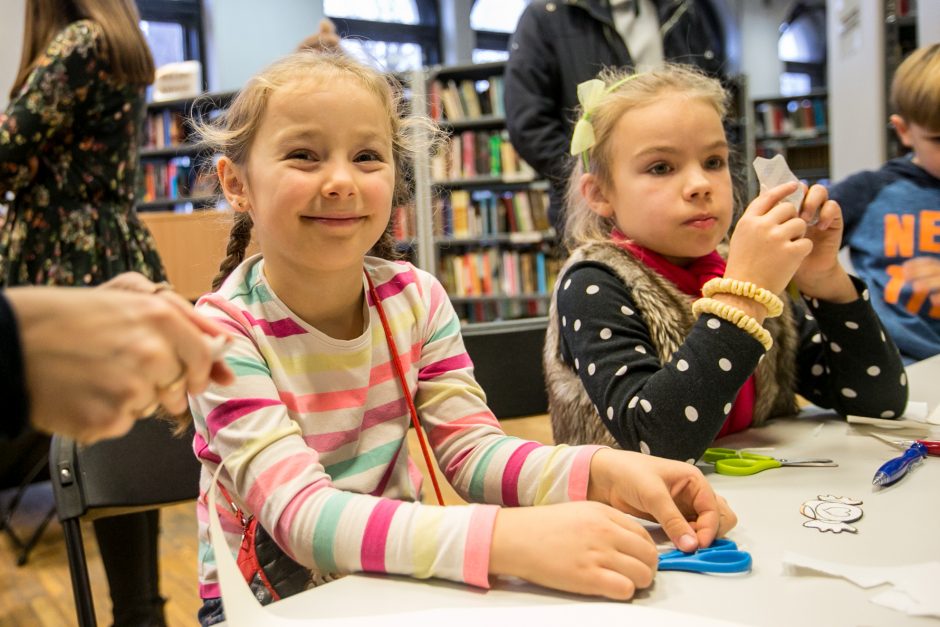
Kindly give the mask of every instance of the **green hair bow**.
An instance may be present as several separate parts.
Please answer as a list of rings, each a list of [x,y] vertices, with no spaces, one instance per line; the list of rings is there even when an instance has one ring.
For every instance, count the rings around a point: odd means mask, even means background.
[[[638,75],[632,74],[606,87],[603,81],[599,79],[591,79],[580,83],[577,87],[577,94],[583,113],[574,128],[570,149],[570,155],[581,155],[584,169],[588,170],[588,151],[595,145],[596,141],[593,125],[590,118],[603,97]]]

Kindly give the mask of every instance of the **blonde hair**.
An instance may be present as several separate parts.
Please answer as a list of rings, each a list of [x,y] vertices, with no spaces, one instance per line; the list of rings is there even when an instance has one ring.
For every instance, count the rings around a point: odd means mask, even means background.
[[[890,100],[893,110],[907,122],[916,124],[932,131],[940,131],[940,42],[921,47],[912,52],[898,67],[892,80]]]
[[[225,111],[213,121],[203,122],[198,119],[192,121],[198,140],[206,145],[210,151],[227,157],[236,164],[245,166],[252,145],[272,94],[279,89],[314,79],[326,84],[338,84],[344,79],[355,81],[381,102],[389,123],[392,140],[395,179],[392,206],[396,207],[410,202],[413,194],[413,155],[419,150],[431,150],[440,140],[440,132],[430,119],[421,115],[403,115],[401,87],[395,79],[369,67],[344,54],[305,50],[296,52],[277,61],[249,80]],[[250,239],[252,220],[248,212],[236,212],[225,257],[211,287],[215,290],[243,260]],[[369,254],[391,259],[399,257],[391,230],[391,220],[383,234]],[[197,102],[193,109],[198,109],[202,104]]]
[[[71,23],[85,19],[95,22],[101,29],[102,55],[108,62],[115,80],[125,83],[144,85],[152,83],[154,78],[154,62],[148,45],[139,26],[140,18],[134,0],[28,0],[25,14],[24,37],[19,68],[11,89],[10,98],[15,98],[53,39]]]
[[[691,100],[699,100],[711,105],[722,119],[726,116],[728,95],[718,80],[709,77],[695,67],[681,64],[668,64],[661,68],[630,77],[630,71],[606,67],[597,77],[609,88],[588,114],[594,132],[595,144],[587,150],[587,159],[582,160],[581,155],[574,156],[574,163],[569,179],[566,199],[565,242],[569,250],[589,242],[607,240],[615,222],[610,218],[603,218],[592,211],[580,190],[580,180],[585,171],[584,160],[588,163],[588,171],[597,177],[602,187],[609,188],[612,184],[611,167],[614,129],[621,117],[629,111],[656,102],[664,93],[675,92],[684,94]],[[584,116],[584,110],[579,110],[579,116]]]

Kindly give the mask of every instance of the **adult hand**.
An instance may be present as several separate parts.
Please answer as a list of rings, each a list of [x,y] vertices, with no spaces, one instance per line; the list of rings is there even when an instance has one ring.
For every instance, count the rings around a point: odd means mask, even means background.
[[[701,547],[709,546],[716,537],[723,535],[737,524],[737,518],[724,499],[716,495],[700,470],[691,464],[632,452],[601,448],[592,458],[588,494],[588,499],[606,503],[619,510],[638,517],[658,522],[669,537],[679,549],[689,552]]]
[[[632,597],[636,590],[648,587],[652,582],[658,563],[658,552],[647,531],[629,516],[607,505],[589,502],[574,502],[544,506],[501,509],[497,515],[491,547],[489,570],[491,574],[515,576],[540,585],[568,592],[625,600]]]
[[[212,365],[208,334],[221,334],[223,330],[166,297],[107,288],[101,289],[23,287],[4,291],[16,314],[23,353],[31,422],[42,431],[61,433],[84,443],[125,434],[136,420],[151,412],[159,402],[170,412],[182,413],[187,408],[186,392],[197,393],[206,388],[209,378],[226,385],[235,379],[225,364]]]
[[[730,241],[725,277],[751,282],[776,294],[782,292],[803,260],[812,250],[813,242],[804,237],[807,227],[806,222],[799,217],[793,204],[782,200],[797,189],[797,182],[780,185],[763,192],[749,205],[736,225]]]

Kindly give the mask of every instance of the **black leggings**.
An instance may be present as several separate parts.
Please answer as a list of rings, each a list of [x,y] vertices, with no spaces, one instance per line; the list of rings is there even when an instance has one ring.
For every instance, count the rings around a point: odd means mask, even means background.
[[[161,627],[165,625],[163,610],[164,599],[159,595],[159,560],[158,549],[159,527],[159,510],[155,510],[98,519],[93,522],[99,548],[109,584],[115,627]]]

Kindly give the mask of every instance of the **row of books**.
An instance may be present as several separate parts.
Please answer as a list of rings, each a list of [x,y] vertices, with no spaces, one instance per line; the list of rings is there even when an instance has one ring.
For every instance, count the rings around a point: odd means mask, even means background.
[[[827,104],[825,98],[816,97],[810,98],[796,98],[786,101],[760,102],[755,105],[756,119],[756,132],[759,137],[776,136],[813,137],[826,133],[828,124],[827,113]]]
[[[510,142],[507,130],[477,131],[468,130],[451,136],[443,148],[431,158],[431,176],[434,181],[452,180],[482,176],[491,176],[500,177],[507,181],[520,180],[532,180],[537,176],[531,166],[521,159]]]
[[[483,80],[432,80],[428,90],[429,112],[432,118],[436,120],[446,119],[451,122],[456,122],[490,116],[504,117],[503,92],[503,76],[495,75]]]
[[[450,296],[458,298],[478,296],[499,296],[548,295],[552,289],[562,262],[551,254],[548,245],[535,250],[508,250],[492,247],[460,254],[441,254],[438,261],[438,276]]]
[[[473,238],[515,233],[546,232],[552,228],[547,211],[549,201],[547,191],[538,189],[529,189],[500,192],[488,190],[471,191],[455,189],[436,198],[432,221],[434,237]]]
[[[417,231],[415,221],[415,215],[414,208],[408,204],[404,206],[394,207],[392,211],[392,233],[395,239],[399,241],[409,241],[415,239]]]
[[[172,199],[205,196],[215,194],[217,190],[215,177],[196,168],[190,158],[185,156],[170,159],[164,162],[154,162],[148,161],[142,164],[142,188],[140,197],[143,202],[147,202],[163,199]]]
[[[548,298],[543,298],[523,300],[506,300],[463,302],[454,302],[454,308],[460,320],[464,323],[474,323],[516,319],[541,316],[546,316],[548,312]]]
[[[187,139],[186,118],[182,111],[169,109],[162,110],[148,113],[146,117],[144,147],[149,148],[166,148],[180,145]]]

